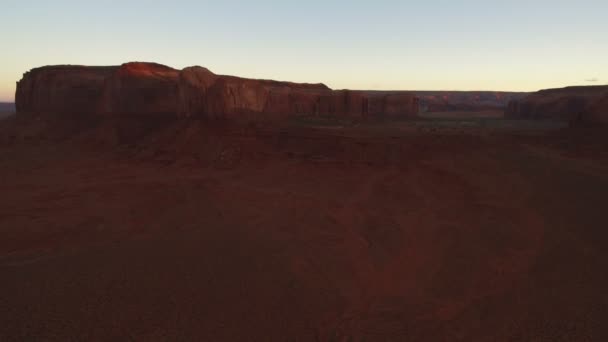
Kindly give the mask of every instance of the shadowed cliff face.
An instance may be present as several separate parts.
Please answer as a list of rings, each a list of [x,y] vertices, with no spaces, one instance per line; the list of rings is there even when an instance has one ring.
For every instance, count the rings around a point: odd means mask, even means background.
[[[116,71],[118,67],[94,67],[72,66],[54,66],[34,69],[26,73],[18,83],[15,98],[17,112],[22,113],[26,112],[49,113],[93,113],[98,111],[106,78]]]
[[[520,100],[510,102],[505,113],[506,117],[517,118],[544,119],[553,119],[568,120],[574,123],[595,123],[608,124],[608,86],[583,86],[581,87],[569,87],[557,89],[552,89],[542,90]]]
[[[104,114],[111,115],[130,114],[128,113],[170,115],[177,112],[178,94],[177,83],[179,71],[159,64],[147,63],[127,63],[120,67],[105,80],[101,105],[101,109]]]
[[[157,63],[125,63],[118,67],[50,66],[31,70],[18,82],[16,98],[18,113],[58,114],[71,113],[94,114],[107,116],[140,115],[174,117],[194,117],[256,120],[261,119],[278,119],[294,115],[315,115],[360,117],[377,116],[415,116],[418,112],[418,98],[407,92],[371,92],[342,90],[335,91],[322,84],[303,84],[265,80],[248,79],[230,76],[216,75],[203,67],[190,67],[179,71]]]

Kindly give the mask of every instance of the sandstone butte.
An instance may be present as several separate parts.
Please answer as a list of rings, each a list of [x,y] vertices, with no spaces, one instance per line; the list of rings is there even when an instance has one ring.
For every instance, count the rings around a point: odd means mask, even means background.
[[[578,86],[554,89],[548,89],[539,91],[521,99],[509,102],[505,112],[505,117],[509,118],[524,119],[551,119],[568,120],[573,123],[600,124],[608,124],[608,85],[603,86]]]
[[[133,62],[117,66],[100,67],[82,66],[47,66],[31,70],[17,83],[16,100],[16,113],[57,114],[112,116],[133,115],[178,117],[243,119],[250,120],[273,120],[295,115],[344,116],[360,118],[375,117],[415,117],[418,112],[418,97],[408,92],[384,92],[333,90],[323,84],[309,84],[249,79],[215,74],[205,68],[196,66],[178,70],[163,65],[152,63]]]

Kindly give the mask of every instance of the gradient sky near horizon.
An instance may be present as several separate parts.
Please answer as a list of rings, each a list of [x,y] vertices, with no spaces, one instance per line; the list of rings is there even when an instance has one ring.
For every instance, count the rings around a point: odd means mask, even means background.
[[[129,61],[152,61],[178,68],[193,65],[203,65],[216,73],[302,82],[322,82],[336,89],[451,90],[498,90],[533,91],[544,88],[608,83],[608,1],[584,0],[435,1],[334,1],[330,0],[184,1],[166,1],[2,0],[0,15],[0,101],[14,100],[15,82],[30,68],[52,64],[116,65]]]

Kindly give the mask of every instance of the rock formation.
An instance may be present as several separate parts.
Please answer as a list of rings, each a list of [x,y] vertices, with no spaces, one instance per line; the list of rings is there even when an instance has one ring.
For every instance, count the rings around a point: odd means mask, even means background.
[[[159,64],[149,63],[127,63],[116,69],[105,81],[101,103],[101,112],[106,115],[136,114],[149,115],[172,115],[178,111],[178,81],[179,71]]]
[[[116,69],[116,67],[55,66],[49,66],[35,69],[27,72],[17,84],[16,99],[16,109],[18,113],[30,112],[56,114],[80,113],[85,114],[98,112],[105,81]]]
[[[245,119],[278,119],[294,115],[347,116],[352,117],[415,116],[418,112],[418,99],[409,92],[374,92],[341,90],[335,91],[322,84],[304,84],[266,80],[248,79],[230,76],[217,75],[205,68],[196,66],[178,70],[158,64],[135,62],[113,67],[51,66],[34,69],[24,75],[17,85],[16,101],[18,113],[78,113],[105,116],[145,115],[152,116]]]
[[[189,67],[184,69],[179,73],[178,86],[179,97],[178,102],[179,106],[177,115],[186,117],[195,116],[210,116],[209,112],[208,97],[209,89],[216,81],[218,77],[207,69],[202,67]]]
[[[572,122],[589,123],[608,123],[608,86],[578,86],[562,88],[542,90],[532,94],[520,100],[511,101],[508,105],[504,115],[509,118],[538,119],[551,119],[568,120]]]
[[[504,110],[510,101],[518,100],[528,95],[528,93],[520,92],[506,92],[484,91],[414,91],[413,93],[420,98],[420,108],[422,112],[468,112],[492,110]]]

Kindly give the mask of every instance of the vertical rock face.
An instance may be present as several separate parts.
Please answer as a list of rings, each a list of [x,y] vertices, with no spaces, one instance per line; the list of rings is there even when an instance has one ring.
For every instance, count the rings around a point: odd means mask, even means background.
[[[385,96],[383,112],[388,116],[406,116],[410,113],[417,112],[418,106],[418,102],[417,98],[408,94],[389,94]]]
[[[367,100],[368,114],[372,116],[387,117],[411,117],[417,115],[419,106],[418,98],[408,93],[400,92],[374,92],[369,95]]]
[[[313,114],[317,107],[318,97],[324,93],[331,93],[330,89],[321,84],[301,84],[264,80],[247,79],[230,76],[218,76],[201,67],[191,67],[183,70],[180,74],[179,90],[180,94],[180,115],[187,117],[194,116],[212,118],[240,118],[245,117],[266,119],[283,117],[288,115],[303,114]]]
[[[368,102],[368,98],[365,93],[359,91],[341,90],[321,95],[319,98],[318,115],[335,116],[365,117],[369,114]]]
[[[118,68],[113,67],[55,66],[35,69],[25,74],[17,84],[17,89],[15,99],[17,112],[22,113],[30,112],[59,114],[80,113],[84,114],[97,112],[101,99],[106,78]]]
[[[230,118],[238,118],[239,116],[256,113],[262,113],[264,109],[269,94],[269,90],[256,81],[252,80],[239,79],[230,77],[220,77],[209,90],[208,97],[208,102],[209,106],[208,113],[212,115],[220,116]]]
[[[178,98],[179,109],[178,114],[182,117],[198,117],[207,116],[209,112],[208,98],[209,88],[216,82],[218,77],[206,68],[197,66],[185,68],[179,73],[178,84],[179,100]]]
[[[420,105],[421,111],[428,112],[450,112],[469,111],[504,110],[510,101],[521,99],[530,94],[521,92],[482,91],[415,91],[414,94],[420,98]]]
[[[253,120],[278,119],[293,115],[347,116],[352,117],[385,116],[415,116],[418,112],[418,100],[414,95],[403,92],[388,93],[342,90],[334,91],[323,84],[303,84],[217,75],[205,68],[196,66],[178,70],[160,64],[134,62],[115,67],[60,66],[39,68],[26,73],[17,86],[17,112],[22,113],[28,112],[43,113],[53,112],[62,113],[78,113],[110,116],[139,115],[177,117],[221,118],[236,119],[244,118]]]
[[[178,81],[179,71],[159,64],[149,63],[128,63],[122,65],[105,80],[101,109],[102,113],[106,115],[136,114],[147,115],[175,115],[178,111]]]
[[[608,86],[589,86],[585,87],[571,87],[556,89],[541,90],[526,97],[520,100],[510,102],[505,112],[505,116],[509,118],[540,119],[551,119],[568,120],[574,122],[608,124]]]

